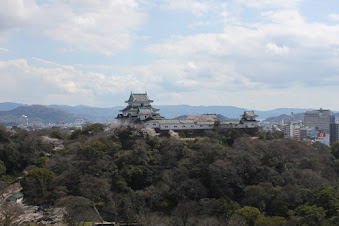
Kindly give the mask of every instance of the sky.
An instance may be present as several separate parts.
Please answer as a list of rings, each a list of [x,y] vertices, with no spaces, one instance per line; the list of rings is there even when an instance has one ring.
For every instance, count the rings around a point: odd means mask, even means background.
[[[156,105],[174,105],[181,104],[210,106],[215,105],[244,107],[248,109],[267,110],[284,107],[299,108],[321,108],[339,111],[339,1],[333,0],[155,0],[0,0],[0,102],[12,102],[32,104],[86,105],[100,107],[124,106],[131,92],[146,92]]]

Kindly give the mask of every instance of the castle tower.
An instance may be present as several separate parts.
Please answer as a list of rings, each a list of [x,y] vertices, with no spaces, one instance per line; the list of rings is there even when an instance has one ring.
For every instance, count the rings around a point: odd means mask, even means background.
[[[136,123],[141,122],[146,120],[161,119],[163,119],[162,118],[159,113],[156,112],[160,110],[152,107],[151,104],[154,101],[149,99],[147,93],[135,93],[131,92],[129,99],[124,102],[128,104],[126,108],[120,110],[121,114],[120,114],[115,118],[119,121],[118,122],[126,124],[127,123]]]

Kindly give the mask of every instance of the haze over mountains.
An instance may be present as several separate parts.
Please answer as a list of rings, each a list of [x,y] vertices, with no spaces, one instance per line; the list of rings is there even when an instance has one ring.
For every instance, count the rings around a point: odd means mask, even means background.
[[[103,123],[115,121],[115,117],[124,106],[118,106],[106,108],[93,107],[81,105],[76,106],[60,105],[51,105],[47,106],[37,105],[29,105],[17,103],[6,102],[4,103],[0,103],[0,123],[20,122],[23,120],[22,115],[27,115],[31,120],[44,123],[63,121],[64,122],[73,122],[77,119],[84,119],[91,122],[99,122]],[[208,114],[219,114],[231,119],[237,119],[246,110],[253,110],[231,106],[200,106],[178,105],[154,105],[154,107],[160,109],[160,114],[166,118],[173,118],[185,115]],[[294,112],[295,116],[299,118],[299,114],[311,109],[287,108],[276,109],[267,111],[262,111],[254,110],[260,120],[268,119],[270,121],[276,121],[284,118],[285,120],[290,118],[290,113]],[[273,118],[278,116],[278,118]]]
[[[57,122],[61,121],[64,122],[69,123],[73,122],[79,118],[78,116],[62,110],[48,107],[40,105],[34,105],[28,106],[22,105],[24,106],[18,106],[13,109],[5,111],[0,111],[0,124],[11,125],[21,124],[26,122],[26,118],[27,116],[30,122],[39,123],[46,123]],[[2,109],[6,109],[7,108],[1,105]],[[14,103],[12,106],[15,107]]]

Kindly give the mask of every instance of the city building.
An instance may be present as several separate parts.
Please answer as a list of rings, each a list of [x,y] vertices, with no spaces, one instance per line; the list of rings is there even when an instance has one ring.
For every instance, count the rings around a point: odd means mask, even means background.
[[[335,123],[334,125],[333,123],[333,129],[332,127],[333,134],[332,132],[333,139],[331,139],[333,144],[334,142],[339,141],[339,123]]]
[[[311,128],[315,128],[317,131],[321,133],[325,133],[329,137],[330,141],[332,144],[335,140],[335,136],[334,132],[335,126],[334,127],[335,121],[335,117],[330,110],[325,110],[321,108],[319,110],[307,111],[305,112],[304,119],[304,125],[309,127]]]

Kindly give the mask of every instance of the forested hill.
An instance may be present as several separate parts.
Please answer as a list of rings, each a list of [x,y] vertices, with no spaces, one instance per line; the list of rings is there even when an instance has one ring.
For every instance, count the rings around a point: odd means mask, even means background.
[[[0,111],[0,123],[3,124],[13,123],[17,124],[22,123],[27,119],[22,117],[24,115],[28,117],[30,122],[53,123],[60,121],[65,122],[73,122],[79,117],[70,113],[63,111],[64,110],[55,109],[40,105],[32,105],[30,106],[20,106],[11,110],[7,111]]]
[[[291,115],[281,114],[283,115],[281,115],[274,117],[270,117],[264,120],[270,122],[274,122],[278,123],[282,121],[283,119],[286,122],[290,122],[291,120]],[[296,121],[303,121],[304,119],[304,113],[298,113],[293,115],[293,120]]]
[[[313,144],[280,138],[284,135],[280,133],[259,133],[254,137],[237,130],[210,130],[202,137],[183,139],[171,131],[172,137],[156,134],[153,129],[120,127],[113,125],[106,127],[101,124],[93,124],[81,130],[70,131],[53,128],[28,132],[20,129],[10,130],[0,127],[0,163],[1,187],[25,173],[21,181],[26,204],[37,205],[49,204],[55,207],[65,207],[67,212],[62,221],[68,225],[101,220],[137,222],[146,225],[244,225],[339,225],[339,194],[338,190],[339,156],[339,144],[332,145],[332,150],[318,142]],[[55,149],[56,143],[64,145],[62,149]]]

